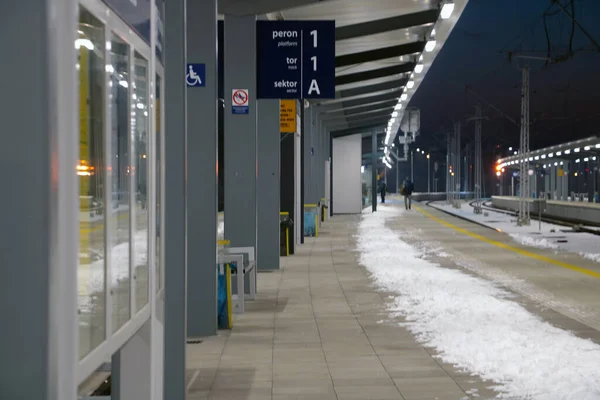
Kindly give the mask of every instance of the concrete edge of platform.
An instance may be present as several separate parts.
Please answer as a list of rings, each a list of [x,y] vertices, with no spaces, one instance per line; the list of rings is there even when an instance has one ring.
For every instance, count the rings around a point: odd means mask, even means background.
[[[430,204],[432,202],[423,203],[425,204],[427,206],[444,213],[448,215],[452,216],[464,221],[469,222],[494,231],[497,232],[501,233],[505,233],[505,232],[485,224],[454,213],[452,213],[440,207]]]

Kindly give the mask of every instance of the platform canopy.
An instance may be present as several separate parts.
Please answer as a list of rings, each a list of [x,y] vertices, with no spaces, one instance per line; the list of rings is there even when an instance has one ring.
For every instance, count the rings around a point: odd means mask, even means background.
[[[388,144],[392,143],[398,131],[406,106],[424,78],[466,6],[467,0],[256,0],[219,0],[219,12],[223,14],[265,14],[269,19],[290,20],[336,20],[336,78],[336,99],[316,103],[324,108],[322,117],[334,137],[377,131],[387,134],[385,138]]]
[[[523,161],[527,160],[534,166],[538,168],[549,168],[553,166],[561,166],[566,162],[585,163],[598,161],[600,156],[600,139],[597,135],[583,139],[564,143],[540,149],[534,150],[524,154],[517,153],[513,156],[502,158],[497,161],[496,167],[499,171],[503,168],[518,168]]]

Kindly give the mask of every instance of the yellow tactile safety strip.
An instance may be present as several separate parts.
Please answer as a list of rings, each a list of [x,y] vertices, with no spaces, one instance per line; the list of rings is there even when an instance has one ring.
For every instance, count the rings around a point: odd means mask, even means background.
[[[426,211],[419,207],[415,207],[415,209],[424,215],[441,224],[456,231],[495,246],[512,251],[526,257],[532,258],[541,261],[545,262],[564,268],[597,278],[600,278],[600,273],[595,271],[580,267],[557,260],[508,245],[504,243],[492,240],[463,228],[459,227],[434,216]]]

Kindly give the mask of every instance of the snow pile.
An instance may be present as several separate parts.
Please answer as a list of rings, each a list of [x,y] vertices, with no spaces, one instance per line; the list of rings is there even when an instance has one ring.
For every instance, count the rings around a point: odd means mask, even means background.
[[[385,227],[385,220],[399,213],[383,206],[379,212],[363,216],[359,229],[358,247],[361,262],[371,273],[377,283],[383,290],[397,294],[390,309],[393,316],[404,316],[408,322],[407,326],[420,342],[437,350],[442,360],[499,385],[495,387],[504,397],[539,400],[575,399],[580,400],[600,399],[600,346],[544,322],[510,299],[508,293],[489,282],[457,270],[443,268],[423,258],[418,250],[403,242],[396,233]]]
[[[560,247],[556,244],[547,239],[543,238],[538,238],[531,236],[523,234],[515,233],[510,234],[511,238],[522,245],[527,246],[544,249],[557,249]]]
[[[587,259],[595,262],[600,263],[600,254],[594,253],[583,253],[583,252],[579,254]]]

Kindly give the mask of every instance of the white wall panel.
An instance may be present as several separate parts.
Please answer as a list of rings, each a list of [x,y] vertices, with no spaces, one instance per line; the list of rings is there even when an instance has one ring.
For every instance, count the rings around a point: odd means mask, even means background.
[[[333,214],[352,214],[361,213],[362,209],[361,204],[361,167],[362,145],[361,134],[333,139],[332,159],[333,169]]]

